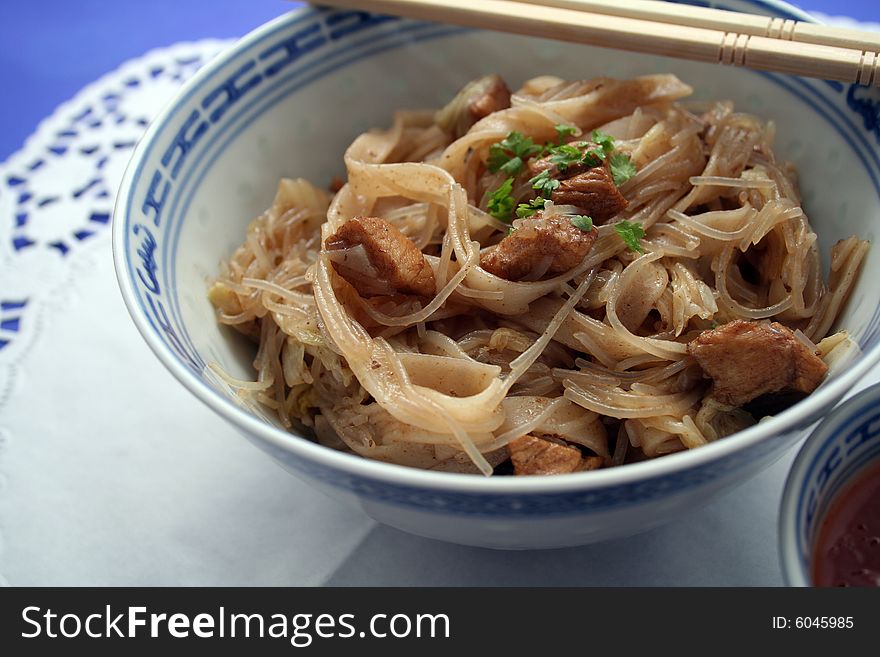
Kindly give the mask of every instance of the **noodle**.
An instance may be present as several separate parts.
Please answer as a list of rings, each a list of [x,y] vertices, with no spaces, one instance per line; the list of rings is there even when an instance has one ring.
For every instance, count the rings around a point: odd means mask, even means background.
[[[538,438],[542,449],[575,456],[576,468],[610,467],[698,447],[756,423],[760,413],[720,402],[720,386],[689,351],[696,337],[739,319],[759,328],[774,320],[790,328],[797,347],[838,367],[853,357],[852,342],[844,331],[828,336],[852,289],[869,244],[851,236],[832,248],[830,278],[823,279],[817,244],[790,168],[774,159],[772,127],[722,101],[698,116],[676,103],[692,90],[672,75],[657,75],[631,80],[602,79],[568,82],[549,76],[531,79],[512,95],[496,75],[474,81],[440,112],[396,112],[390,129],[359,135],[343,155],[349,179],[333,196],[304,180],[282,180],[272,206],[250,223],[243,240],[208,292],[220,320],[254,341],[256,381],[238,381],[211,364],[210,375],[241,402],[269,409],[285,427],[311,430],[321,444],[387,462],[434,470],[492,474],[513,456],[523,436]],[[518,257],[528,264],[521,276],[503,268]],[[581,174],[600,187],[580,189]],[[591,213],[582,204],[602,199]]]

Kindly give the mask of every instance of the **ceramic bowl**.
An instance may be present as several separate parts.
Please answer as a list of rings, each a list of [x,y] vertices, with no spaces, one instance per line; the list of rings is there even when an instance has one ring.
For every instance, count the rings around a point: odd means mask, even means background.
[[[784,580],[791,586],[811,586],[816,543],[822,522],[837,494],[867,469],[880,462],[880,384],[875,384],[834,409],[821,423],[804,443],[797,456],[785,484],[779,519],[779,551]]]
[[[371,461],[328,449],[281,429],[268,412],[241,406],[205,368],[214,362],[234,376],[251,378],[251,348],[217,323],[205,292],[220,263],[242,242],[247,223],[269,205],[280,176],[301,176],[322,184],[343,173],[342,154],[352,139],[367,128],[388,126],[394,109],[440,107],[466,80],[497,71],[514,87],[531,76],[550,73],[573,79],[602,75],[624,77],[670,70],[695,87],[697,99],[733,98],[739,108],[777,121],[777,153],[798,165],[806,205],[825,255],[838,238],[854,234],[873,240],[880,215],[880,95],[862,88],[443,25],[373,16],[361,12],[305,7],[281,17],[248,35],[202,69],[153,123],[137,147],[120,190],[113,223],[114,256],[123,298],[146,341],[179,382],[292,472],[329,493],[359,506],[379,521],[413,533],[459,543],[502,548],[545,548],[582,544],[645,530],[668,520],[747,480],[779,457],[880,358],[880,287],[874,284],[880,271],[880,251],[872,250],[840,325],[848,328],[862,347],[863,357],[825,383],[803,403],[740,434],[696,450],[610,470],[543,478],[493,478],[422,471]],[[750,0],[724,0],[720,7],[804,20],[807,16],[784,4]]]

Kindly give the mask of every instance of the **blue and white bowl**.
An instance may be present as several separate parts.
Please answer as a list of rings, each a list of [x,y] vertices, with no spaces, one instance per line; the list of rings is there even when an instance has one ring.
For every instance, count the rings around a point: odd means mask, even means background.
[[[311,7],[294,11],[253,32],[201,70],[154,122],[137,148],[120,190],[113,225],[114,255],[120,286],[134,322],[159,358],[184,386],[292,472],[331,494],[357,504],[377,520],[416,534],[467,544],[506,548],[554,547],[581,544],[642,531],[662,523],[753,476],[791,447],[804,430],[825,414],[880,357],[880,286],[873,284],[880,272],[880,252],[872,249],[842,321],[862,347],[864,356],[793,408],[738,435],[690,452],[609,470],[553,477],[493,478],[421,471],[372,461],[333,451],[285,431],[267,412],[243,406],[205,367],[212,361],[234,376],[252,378],[250,348],[218,324],[205,294],[210,280],[243,239],[248,222],[270,204],[278,178],[303,176],[320,184],[344,173],[341,155],[354,136],[373,126],[388,126],[393,109],[441,106],[466,81],[489,72],[500,72],[513,86],[537,74],[553,73],[575,79],[602,75],[622,77],[670,70],[694,86],[698,99],[732,98],[739,108],[776,120],[778,153],[798,165],[806,206],[826,255],[835,240],[853,233],[873,240],[880,215],[880,95],[867,89],[476,30]],[[805,20],[809,17],[780,2],[725,0],[715,6]]]
[[[805,442],[798,455],[786,480],[781,506],[779,522],[779,542],[780,558],[784,580],[791,586],[812,586],[813,557],[819,530],[829,506],[839,492],[870,464],[880,462],[880,384],[875,384],[834,409]]]

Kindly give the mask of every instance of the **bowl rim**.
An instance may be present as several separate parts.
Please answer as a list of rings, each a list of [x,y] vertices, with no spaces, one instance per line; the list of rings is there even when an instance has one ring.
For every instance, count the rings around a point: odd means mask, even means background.
[[[307,5],[281,15],[250,32],[211,60],[182,85],[173,98],[153,120],[136,146],[124,173],[115,202],[112,225],[112,248],[115,272],[124,302],[135,325],[152,351],[179,382],[201,401],[239,429],[299,458],[356,476],[402,486],[478,494],[548,494],[590,490],[631,484],[696,468],[746,450],[759,443],[810,424],[817,415],[832,407],[880,358],[880,344],[876,345],[839,375],[791,409],[726,439],[664,457],[610,469],[551,477],[489,477],[425,470],[373,460],[331,449],[263,421],[212,388],[179,360],[159,338],[140,309],[130,280],[124,240],[127,224],[124,215],[135,186],[134,175],[149,145],[185,104],[188,94],[269,33],[311,10]],[[810,15],[780,0],[745,0],[750,4],[805,21],[818,22]]]
[[[779,509],[778,524],[778,554],[784,582],[789,586],[806,587],[812,586],[811,559],[804,564],[799,556],[797,530],[798,508],[809,471],[817,454],[826,448],[830,442],[834,441],[842,428],[853,422],[880,404],[880,382],[871,385],[849,398],[831,411],[805,440],[793,462],[786,477]],[[811,557],[813,546],[809,546]],[[858,476],[860,468],[853,475]]]

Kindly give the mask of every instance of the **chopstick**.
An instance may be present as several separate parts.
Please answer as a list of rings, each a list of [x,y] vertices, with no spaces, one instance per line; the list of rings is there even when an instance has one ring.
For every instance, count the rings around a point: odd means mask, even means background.
[[[572,6],[603,3],[575,0],[373,0],[320,0],[322,4],[506,32],[679,58],[880,87],[880,47],[869,35],[853,30],[857,37],[849,37],[832,28],[812,33],[801,28],[802,23],[791,24],[772,22],[772,33],[784,38],[751,34],[739,24],[734,31],[730,23],[719,29],[660,21],[656,12],[654,20],[576,10]],[[805,39],[811,34],[820,39],[838,39],[837,43],[856,43],[855,47],[787,40],[796,33]],[[754,26],[763,21],[765,28],[769,27],[766,17],[752,17],[748,24]],[[675,14],[666,12],[664,21],[677,21]],[[608,3],[603,9],[614,12],[615,6]],[[720,20],[703,15],[704,20]],[[566,7],[549,6],[564,3]]]
[[[732,11],[649,0],[511,0],[513,1],[593,13],[717,30],[735,32],[742,34],[874,52],[880,51],[880,34],[774,17],[762,16]]]

